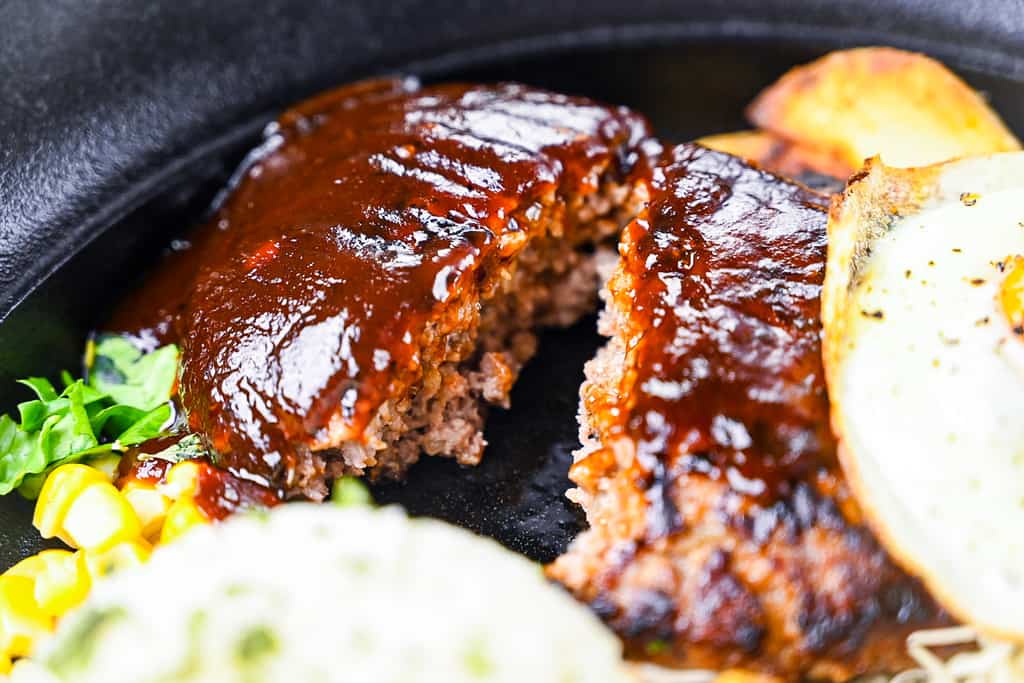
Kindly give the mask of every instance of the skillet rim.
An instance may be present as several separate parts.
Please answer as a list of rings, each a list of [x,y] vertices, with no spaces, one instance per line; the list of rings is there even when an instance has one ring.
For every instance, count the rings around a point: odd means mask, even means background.
[[[342,69],[338,81],[400,71],[429,77],[468,66],[481,67],[525,57],[538,57],[568,50],[597,48],[622,49],[663,46],[688,40],[703,43],[725,41],[740,44],[774,44],[778,46],[832,49],[867,44],[884,44],[927,53],[952,66],[1011,81],[1024,82],[1024,37],[1016,55],[1002,48],[950,43],[946,38],[864,28],[766,19],[729,19],[646,22],[617,26],[599,25],[440,51],[430,57],[386,59],[376,65],[354,63]],[[160,149],[165,155],[133,175],[122,168],[121,173],[76,189],[60,202],[70,207],[94,204],[95,209],[75,212],[65,220],[41,221],[34,216],[12,216],[0,201],[0,325],[64,265],[115,224],[157,196],[167,183],[192,165],[254,135],[288,103],[276,102],[218,127],[181,150]],[[8,153],[8,162],[0,172],[0,197],[7,196],[11,179],[19,180],[19,159]],[[121,188],[110,196],[85,199],[111,184]],[[876,3],[868,0],[867,5],[911,6],[919,3]],[[1017,6],[1011,1],[1006,3],[1024,18],[1024,5]],[[818,4],[813,0],[800,0],[791,6]],[[300,97],[323,89],[316,84]],[[10,204],[25,206],[16,196]],[[0,132],[6,128],[0,113]],[[45,188],[45,178],[35,178]]]

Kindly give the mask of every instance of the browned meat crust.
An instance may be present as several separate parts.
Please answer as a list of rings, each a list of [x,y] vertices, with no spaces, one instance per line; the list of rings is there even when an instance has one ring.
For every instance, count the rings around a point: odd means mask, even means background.
[[[398,475],[424,451],[475,463],[483,450],[481,402],[504,404],[518,369],[533,352],[535,325],[569,321],[588,308],[598,287],[584,247],[617,231],[636,208],[628,176],[649,133],[643,118],[626,110],[512,84],[489,86],[454,84],[426,87],[407,80],[360,83],[322,95],[284,114],[215,217],[195,238],[198,247],[172,261],[135,302],[170,301],[156,321],[125,313],[111,327],[157,340],[179,339],[182,345],[181,395],[192,429],[204,434],[220,463],[239,476],[279,488],[283,495],[323,496],[323,479],[345,472]]]
[[[720,669],[741,665],[790,677],[809,675],[840,680],[860,673],[897,668],[907,664],[902,640],[909,631],[942,622],[945,618],[917,582],[901,573],[862,524],[836,467],[820,355],[819,297],[824,271],[827,200],[805,188],[756,169],[737,158],[694,145],[675,148],[652,178],[648,208],[623,232],[620,263],[610,281],[602,328],[613,339],[588,366],[580,407],[583,448],[571,474],[591,526],[548,571],[599,612],[626,640],[631,654],[675,666]]]

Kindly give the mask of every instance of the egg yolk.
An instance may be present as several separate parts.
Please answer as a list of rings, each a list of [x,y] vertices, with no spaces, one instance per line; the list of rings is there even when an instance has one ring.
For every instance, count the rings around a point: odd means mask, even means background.
[[[1018,335],[1024,336],[1024,256],[1016,255],[1006,260],[1008,273],[1000,285],[999,297],[1002,308],[1011,326]]]

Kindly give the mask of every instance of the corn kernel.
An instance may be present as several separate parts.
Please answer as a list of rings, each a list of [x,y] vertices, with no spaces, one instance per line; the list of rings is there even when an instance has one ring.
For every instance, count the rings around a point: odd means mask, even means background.
[[[34,598],[39,607],[50,616],[60,616],[83,601],[87,594],[90,586],[88,574],[80,570],[74,552],[53,549],[40,552],[21,561],[9,569],[4,575],[22,577],[32,580],[34,587]]]
[[[140,538],[142,529],[140,521],[129,503],[113,485],[106,482],[89,484],[81,491],[68,508],[63,524],[63,530],[71,546],[91,551],[102,551],[124,541],[136,540]]]
[[[38,556],[47,568],[36,577],[34,595],[37,603],[44,612],[56,617],[62,616],[68,611],[81,604],[87,596],[92,583],[84,565],[80,560],[80,554],[62,550],[44,550]]]
[[[33,580],[23,576],[5,574],[0,577],[0,651],[10,658],[28,656],[39,639],[53,630],[53,619],[39,608],[35,601]]]
[[[127,483],[122,490],[122,494],[134,510],[142,526],[142,536],[151,541],[158,539],[167,513],[171,505],[172,501],[158,490],[155,486],[141,482],[133,481]]]
[[[151,553],[151,547],[146,541],[140,540],[122,542],[106,550],[99,552],[84,552],[83,555],[88,574],[95,580],[109,575],[115,572],[143,564],[148,560]]]
[[[161,544],[175,540],[195,526],[208,524],[210,522],[191,498],[180,498],[173,503],[167,514],[161,534],[160,540]]]
[[[5,653],[0,653],[0,675],[6,675],[11,672],[12,664],[11,660]]]
[[[1024,324],[1024,256],[1017,255],[1006,260],[1009,271],[1000,286],[999,298],[1005,314],[1012,328],[1020,329]]]
[[[98,470],[105,474],[107,480],[113,482],[117,477],[119,467],[121,459],[120,455],[112,453],[92,458],[88,461],[88,466]]]
[[[193,461],[182,461],[172,466],[166,474],[164,482],[160,487],[161,493],[170,498],[175,500],[182,497],[192,497],[197,490],[200,468],[199,464]]]
[[[56,468],[47,478],[41,490],[34,512],[33,524],[40,532],[43,538],[59,537],[66,542],[69,542],[63,533],[63,524],[69,508],[81,491],[91,484],[108,482],[105,473],[88,466],[79,464],[67,464]]]
[[[3,575],[18,576],[34,580],[46,570],[46,564],[44,559],[40,555],[42,554],[36,554],[23,559],[6,571]]]

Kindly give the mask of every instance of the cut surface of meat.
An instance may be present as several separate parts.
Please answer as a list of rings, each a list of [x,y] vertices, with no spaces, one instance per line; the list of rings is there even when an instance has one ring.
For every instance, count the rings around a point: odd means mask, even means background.
[[[465,463],[478,462],[483,448],[481,403],[504,403],[521,364],[534,352],[536,325],[569,322],[591,307],[597,287],[590,246],[616,232],[637,207],[629,172],[642,160],[649,133],[644,118],[624,109],[511,84],[488,86],[453,84],[424,87],[409,79],[362,82],[317,97],[284,114],[244,168],[217,214],[195,237],[192,249],[175,256],[109,326],[153,343],[178,339],[182,347],[180,393],[192,429],[204,435],[218,462],[237,475],[278,489],[286,496],[323,497],[325,479],[345,473],[398,475],[423,452],[453,456]],[[149,301],[168,302],[154,315],[139,315]]]
[[[591,527],[547,571],[600,613],[625,638],[632,655],[675,666],[718,669],[746,666],[789,677],[808,675],[839,680],[861,673],[899,668],[907,664],[903,640],[910,631],[947,620],[918,583],[898,570],[862,522],[836,464],[821,358],[819,309],[826,254],[826,197],[761,170],[733,156],[690,144],[670,150],[651,178],[647,208],[623,231],[619,262],[609,282],[601,328],[612,340],[588,365],[581,393],[581,449],[570,475],[578,487],[571,495],[584,506]]]

